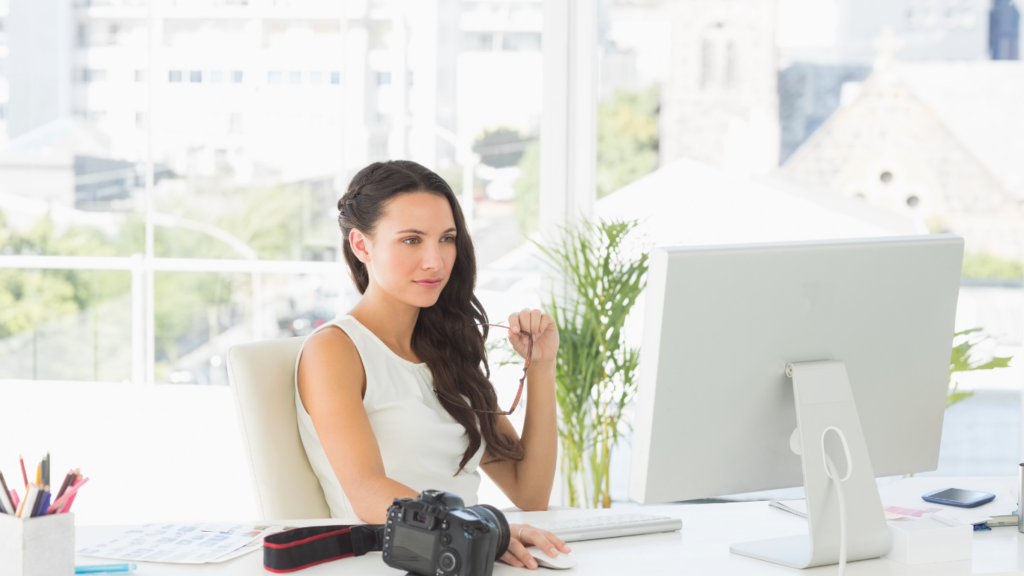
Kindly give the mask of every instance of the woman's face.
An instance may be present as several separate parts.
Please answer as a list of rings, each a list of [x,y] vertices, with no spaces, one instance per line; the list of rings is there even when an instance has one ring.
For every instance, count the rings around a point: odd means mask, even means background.
[[[417,307],[428,307],[435,304],[448,281],[456,258],[456,226],[451,208],[446,197],[427,192],[416,192],[398,195],[387,203],[371,239],[357,230],[351,231],[350,242],[357,254],[367,265],[371,281],[397,299]]]

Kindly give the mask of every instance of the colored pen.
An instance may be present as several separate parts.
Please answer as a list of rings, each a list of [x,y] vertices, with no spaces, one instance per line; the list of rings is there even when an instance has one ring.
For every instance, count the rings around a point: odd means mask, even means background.
[[[37,467],[36,480],[35,484],[42,486],[42,461]]]
[[[79,473],[79,469],[71,469],[68,474],[68,478],[69,482],[67,487],[58,497],[59,500],[65,491],[71,488],[83,477]],[[68,512],[70,504],[74,501],[73,495],[72,498],[64,502],[54,513],[59,514]]]
[[[90,478],[83,478],[82,480],[77,482],[74,486],[66,491],[64,495],[51,505],[48,508],[45,513],[50,514],[59,508],[70,498],[74,496],[77,492]]]
[[[0,499],[4,504],[4,508],[12,508],[7,513],[12,515],[16,513],[16,509],[14,509],[17,505],[10,497],[12,491],[9,490],[2,472],[0,472],[0,490],[2,490],[2,494],[0,494]]]
[[[74,471],[69,471],[64,480],[55,498],[60,498],[64,493],[70,484],[72,479],[75,478]]]
[[[39,486],[35,484],[30,484],[25,497],[22,501],[17,516],[20,518],[30,518],[33,511],[38,502],[40,494],[39,491]]]
[[[24,463],[23,457],[19,455],[19,459],[24,482],[26,488],[27,488],[29,483]]]
[[[77,492],[70,495],[70,499],[67,500],[59,510],[59,513],[66,513],[70,512],[70,510],[77,497]]]
[[[138,566],[134,563],[123,563],[121,564],[112,564],[84,565],[75,567],[75,574],[87,574],[110,573],[132,573]]]
[[[70,510],[77,496],[77,492],[73,494],[70,494],[70,498],[66,500],[64,504],[58,509],[56,513],[68,513]],[[78,484],[82,482],[84,476],[80,473],[80,469],[75,469],[71,484],[69,485],[69,489],[74,487]]]
[[[34,512],[31,517],[42,516],[46,514],[51,500],[51,494],[47,491],[42,491],[39,501]]]

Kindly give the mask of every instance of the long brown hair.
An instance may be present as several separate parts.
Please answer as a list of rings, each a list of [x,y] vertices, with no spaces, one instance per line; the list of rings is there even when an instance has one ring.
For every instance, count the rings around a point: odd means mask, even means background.
[[[474,293],[476,278],[475,251],[459,204],[449,185],[434,172],[412,161],[397,160],[370,164],[355,175],[347,191],[338,203],[340,227],[344,237],[343,251],[355,285],[361,294],[365,292],[369,281],[367,266],[355,256],[349,241],[350,231],[356,229],[371,236],[389,201],[402,194],[421,192],[432,193],[447,199],[452,211],[456,228],[456,257],[449,280],[434,305],[420,309],[411,342],[412,350],[431,370],[435,389],[451,401],[441,402],[447,412],[464,427],[469,442],[456,476],[478,450],[483,438],[494,461],[524,459],[521,443],[497,430],[497,415],[473,412],[469,407],[497,412],[497,398],[489,379],[490,373],[486,355],[485,342],[488,330],[484,325],[482,331],[466,327],[488,322],[486,313]]]

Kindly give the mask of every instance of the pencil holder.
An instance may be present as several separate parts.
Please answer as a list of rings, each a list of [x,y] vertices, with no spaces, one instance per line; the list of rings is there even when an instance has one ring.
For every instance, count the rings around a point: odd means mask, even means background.
[[[74,546],[75,540],[74,517],[72,513],[49,515],[26,519],[22,519],[6,514],[0,514],[0,574],[7,576],[41,576],[70,575],[74,574]]]

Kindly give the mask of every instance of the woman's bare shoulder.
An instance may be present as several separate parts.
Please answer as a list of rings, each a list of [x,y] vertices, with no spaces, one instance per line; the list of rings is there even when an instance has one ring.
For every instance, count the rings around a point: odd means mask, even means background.
[[[359,390],[361,397],[365,390],[365,373],[358,350],[350,337],[338,326],[332,325],[313,334],[307,339],[299,359],[298,372],[298,382],[300,394],[307,390],[339,387],[343,390]]]

